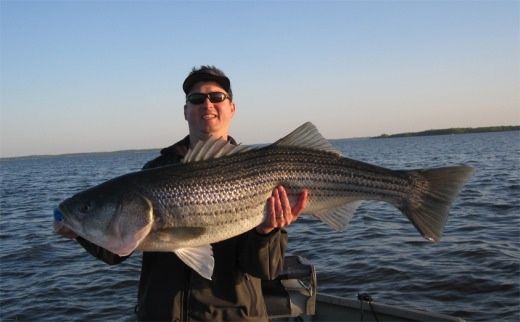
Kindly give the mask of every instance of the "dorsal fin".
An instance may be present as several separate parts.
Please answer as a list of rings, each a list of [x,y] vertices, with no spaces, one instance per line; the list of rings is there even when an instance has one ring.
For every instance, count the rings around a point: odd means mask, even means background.
[[[217,158],[238,153],[244,152],[252,149],[252,146],[242,145],[234,145],[226,141],[221,138],[218,139],[210,137],[207,141],[198,141],[193,149],[190,149],[185,156],[182,161],[182,163],[186,163],[199,161]]]
[[[294,146],[319,150],[333,153],[337,155],[341,155],[341,153],[328,141],[322,136],[314,125],[310,122],[306,122],[289,134],[275,142],[273,145],[286,146]]]

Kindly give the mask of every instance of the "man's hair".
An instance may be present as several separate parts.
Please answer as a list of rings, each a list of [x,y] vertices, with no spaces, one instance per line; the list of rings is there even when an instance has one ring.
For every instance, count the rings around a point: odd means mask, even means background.
[[[202,81],[209,82],[215,82],[221,86],[227,93],[232,100],[232,93],[230,81],[228,77],[224,73],[224,72],[214,66],[207,65],[203,65],[198,68],[194,67],[183,83],[183,89],[186,95],[188,95],[195,84]]]

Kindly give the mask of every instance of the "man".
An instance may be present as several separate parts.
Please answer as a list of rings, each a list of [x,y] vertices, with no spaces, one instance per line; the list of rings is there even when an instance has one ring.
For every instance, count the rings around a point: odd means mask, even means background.
[[[254,229],[241,235],[213,244],[215,264],[212,280],[205,279],[183,263],[175,254],[164,252],[144,252],[143,257],[136,312],[140,320],[151,321],[161,320],[178,321],[196,320],[213,321],[267,321],[266,310],[261,290],[261,279],[275,279],[283,267],[283,258],[287,243],[287,234],[282,228],[294,222],[307,203],[307,191],[302,192],[296,204],[292,207],[289,202],[286,191],[283,187],[276,187],[267,202],[268,213],[265,220]],[[189,127],[189,135],[173,145],[162,150],[160,156],[148,162],[144,167],[145,169],[178,163],[197,142],[206,140],[210,137],[221,138],[231,143],[237,144],[229,134],[230,125],[236,110],[233,100],[230,82],[223,72],[212,66],[203,66],[192,71],[183,83],[183,89],[186,95],[186,103],[184,107],[184,115]],[[127,258],[120,257],[77,236],[69,230],[63,228],[57,233],[75,239],[93,255],[110,264],[118,264]]]

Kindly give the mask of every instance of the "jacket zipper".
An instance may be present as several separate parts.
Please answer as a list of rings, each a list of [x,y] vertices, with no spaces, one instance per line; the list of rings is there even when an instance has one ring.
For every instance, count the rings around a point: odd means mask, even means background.
[[[187,280],[185,285],[183,306],[183,314],[182,321],[184,321],[188,322],[189,316],[189,305],[191,293],[191,286],[192,272],[190,268],[186,267],[187,273]]]

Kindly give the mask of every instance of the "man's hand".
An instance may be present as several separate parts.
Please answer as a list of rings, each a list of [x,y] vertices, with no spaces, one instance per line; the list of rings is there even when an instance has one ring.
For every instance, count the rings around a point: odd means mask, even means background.
[[[289,225],[295,221],[306,206],[308,201],[308,191],[304,190],[300,195],[295,206],[291,207],[285,188],[283,186],[279,186],[274,189],[271,197],[267,200],[268,212],[266,219],[260,225],[256,227],[256,231],[261,234],[268,234],[277,228],[281,228]]]
[[[54,225],[54,229],[55,233],[69,239],[75,239],[79,236],[77,234],[68,228],[63,226],[60,222],[56,222],[55,220]]]

